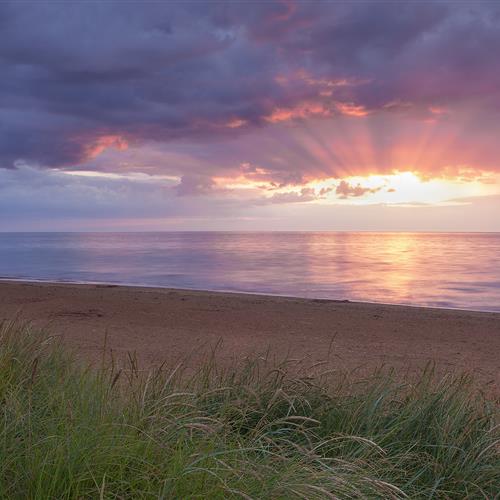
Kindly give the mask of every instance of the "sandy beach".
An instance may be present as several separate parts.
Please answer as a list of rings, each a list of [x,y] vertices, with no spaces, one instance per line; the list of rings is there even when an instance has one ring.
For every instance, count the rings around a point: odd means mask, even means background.
[[[7,320],[18,316],[61,336],[65,344],[74,349],[82,359],[93,361],[101,359],[104,345],[117,359],[131,352],[135,353],[142,366],[150,366],[163,361],[173,361],[188,355],[194,364],[198,354],[218,344],[217,355],[221,360],[229,360],[270,350],[280,356],[306,357],[312,361],[330,358],[339,368],[364,372],[385,364],[403,370],[420,368],[432,360],[439,371],[458,370],[472,371],[484,387],[497,392],[500,386],[500,314],[492,313],[321,300],[314,300],[269,296],[105,285],[88,285],[12,282],[1,282],[0,287],[0,320]]]

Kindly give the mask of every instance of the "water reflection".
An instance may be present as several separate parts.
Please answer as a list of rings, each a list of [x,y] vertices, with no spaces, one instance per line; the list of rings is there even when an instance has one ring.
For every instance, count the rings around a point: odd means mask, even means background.
[[[159,286],[272,293],[308,297],[344,299],[441,306],[500,311],[500,234],[352,233],[112,233],[56,233],[0,234],[0,275],[4,277],[78,281],[126,283]]]

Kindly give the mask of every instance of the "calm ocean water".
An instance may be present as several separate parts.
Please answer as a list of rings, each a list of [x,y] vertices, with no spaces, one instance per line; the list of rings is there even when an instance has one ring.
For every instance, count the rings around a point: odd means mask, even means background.
[[[268,293],[305,297],[324,298],[500,311],[500,234],[348,233],[296,233],[0,233],[0,277],[6,278],[85,282],[99,282],[185,288]]]

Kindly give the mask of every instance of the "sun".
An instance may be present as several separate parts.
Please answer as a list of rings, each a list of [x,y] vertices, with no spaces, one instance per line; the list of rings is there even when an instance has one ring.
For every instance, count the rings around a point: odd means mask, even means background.
[[[363,205],[370,204],[390,204],[399,205],[403,204],[426,205],[459,204],[466,198],[499,194],[500,179],[471,179],[438,177],[432,178],[427,178],[417,172],[407,170],[384,175],[379,174],[359,176],[350,176],[343,179],[327,179],[307,184],[318,192],[328,190],[329,194],[325,196],[325,200],[330,203],[337,203]],[[336,187],[343,181],[352,188],[350,192],[343,196]]]

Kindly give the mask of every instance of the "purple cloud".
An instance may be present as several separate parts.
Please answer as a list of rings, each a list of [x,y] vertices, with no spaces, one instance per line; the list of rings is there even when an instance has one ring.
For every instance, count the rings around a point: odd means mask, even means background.
[[[388,149],[395,146],[393,136],[401,135],[390,119],[408,122],[417,128],[428,121],[439,120],[444,143],[457,115],[463,116],[461,151],[421,167],[431,172],[453,170],[461,158],[498,170],[496,145],[468,130],[469,120],[480,121],[487,137],[499,134],[500,70],[496,54],[500,41],[500,5],[490,2],[407,2],[395,4],[390,2],[265,2],[257,3],[211,2],[155,3],[127,2],[119,6],[105,2],[60,3],[55,2],[0,2],[0,167],[13,168],[19,161],[44,167],[83,168],[99,164],[98,157],[107,151],[136,151],[151,144],[180,151],[197,165],[194,170],[177,164],[156,163],[154,168],[183,178],[177,189],[178,195],[209,192],[217,175],[244,175],[247,179],[282,186],[300,184],[307,180],[376,170],[391,171]],[[373,136],[373,165],[358,161],[354,152],[349,159],[339,144],[336,124],[344,124],[346,119],[370,124]],[[299,128],[306,136],[312,121],[322,121],[337,134],[323,139],[317,133],[315,151],[294,136]],[[122,169],[115,163],[94,168],[107,170]],[[274,138],[283,142],[283,155],[276,144],[268,149]],[[353,151],[362,140],[352,135]],[[134,158],[136,169],[149,168]],[[288,159],[287,147],[295,154]]]
[[[364,187],[359,184],[353,185],[343,179],[336,187],[335,192],[339,198],[344,199],[351,197],[361,197],[367,194],[371,193],[375,193],[381,190],[383,187],[378,187],[374,188]]]

